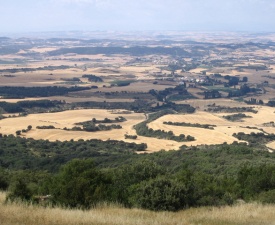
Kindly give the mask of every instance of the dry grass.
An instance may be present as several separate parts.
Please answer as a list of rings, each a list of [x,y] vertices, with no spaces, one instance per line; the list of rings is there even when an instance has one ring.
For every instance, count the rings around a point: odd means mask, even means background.
[[[178,101],[176,102],[179,104],[189,104],[194,107],[200,110],[204,110],[209,105],[213,105],[215,102],[215,105],[219,106],[232,107],[247,107],[247,105],[245,103],[239,102],[229,99],[199,99],[193,100],[195,99],[188,99],[190,100]]]
[[[189,72],[197,74],[202,74],[202,71],[207,70],[204,68],[195,68],[197,69],[193,69],[189,71]]]
[[[12,204],[3,204],[6,194],[2,192],[0,195],[0,223],[4,225],[21,225],[25,224],[32,225],[100,225],[182,225],[252,225],[270,225],[275,224],[274,205],[264,205],[253,203],[236,205],[231,207],[229,206],[217,208],[215,207],[207,207],[190,209],[174,213],[170,212],[154,212],[138,209],[127,209],[117,206],[103,205],[94,209],[85,211],[56,208],[46,208],[32,205],[28,206],[22,203]]]

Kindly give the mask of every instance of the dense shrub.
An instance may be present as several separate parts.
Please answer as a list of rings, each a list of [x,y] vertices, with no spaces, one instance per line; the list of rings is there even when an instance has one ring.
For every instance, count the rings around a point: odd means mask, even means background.
[[[92,160],[73,160],[67,164],[63,167],[59,173],[55,178],[50,188],[51,194],[52,192],[54,202],[67,206],[72,207],[81,207],[88,208],[92,206],[97,204],[98,202],[106,200],[109,187],[112,185],[111,179],[101,171],[96,168]]]
[[[167,210],[170,211],[174,211],[187,207],[186,197],[187,193],[187,189],[184,185],[179,183],[174,180],[164,177],[158,177],[158,178],[151,180],[147,182],[143,182],[135,187],[135,193],[133,197],[132,196],[133,205],[146,209],[158,211],[162,210],[163,211]]]

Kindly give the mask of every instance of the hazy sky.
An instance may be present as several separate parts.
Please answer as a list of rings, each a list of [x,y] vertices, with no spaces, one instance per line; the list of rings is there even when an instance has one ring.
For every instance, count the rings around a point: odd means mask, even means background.
[[[138,30],[175,30],[208,31],[275,31],[275,0],[0,0],[0,32],[18,32],[41,31],[57,31],[80,30],[94,31],[95,30],[112,30],[125,31],[129,30],[133,31]]]

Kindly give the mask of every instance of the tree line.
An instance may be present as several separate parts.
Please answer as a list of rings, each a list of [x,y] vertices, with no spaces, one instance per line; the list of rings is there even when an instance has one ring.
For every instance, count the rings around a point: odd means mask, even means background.
[[[67,94],[70,92],[75,92],[84,90],[88,90],[91,88],[89,87],[78,87],[76,86],[67,88],[65,87],[57,86],[37,87],[18,87],[12,86],[14,87],[8,86],[3,86],[1,87],[0,88],[0,95],[4,97],[5,98],[15,98],[36,97],[41,97],[58,96],[62,96]]]
[[[190,207],[207,206],[217,206],[234,204],[239,198],[245,201],[257,201],[265,203],[275,203],[275,177],[275,156],[266,151],[248,146],[244,143],[240,144],[236,143],[229,145],[225,144],[213,146],[190,147],[182,146],[180,150],[174,151],[162,151],[151,154],[135,154],[142,145],[120,141],[81,140],[60,142],[61,141],[50,142],[46,140],[35,140],[18,137],[1,135],[0,148],[0,189],[9,191],[8,202],[19,199],[35,203],[38,196],[50,195],[49,204],[81,208],[89,208],[103,202],[116,202],[128,207],[136,207],[153,210],[167,210],[176,211]]]
[[[63,104],[63,102],[61,101],[53,100],[55,101],[45,100],[36,100],[34,101],[19,101],[15,103],[11,103],[2,101],[0,103],[0,108],[2,108],[5,112],[10,113],[16,113],[25,112],[28,110],[26,109],[39,108],[50,108],[57,107]]]

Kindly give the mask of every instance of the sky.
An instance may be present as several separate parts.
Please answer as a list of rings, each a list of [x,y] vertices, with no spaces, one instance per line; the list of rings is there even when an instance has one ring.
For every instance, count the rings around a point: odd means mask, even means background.
[[[237,31],[260,32],[275,32],[275,0],[0,0],[0,32],[10,32],[14,33],[21,32],[74,31],[94,31],[98,30],[103,31],[107,30],[118,31],[138,31],[143,30],[172,31]]]

